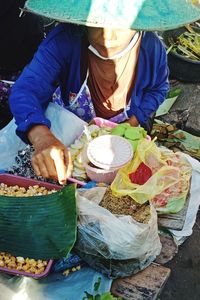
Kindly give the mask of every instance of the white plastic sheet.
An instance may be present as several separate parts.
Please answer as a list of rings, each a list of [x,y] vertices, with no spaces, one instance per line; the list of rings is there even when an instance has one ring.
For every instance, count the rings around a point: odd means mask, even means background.
[[[13,165],[15,161],[15,155],[16,157],[18,151],[22,149],[26,146],[16,134],[15,132],[16,130],[16,126],[14,120],[12,120],[8,125],[1,130],[0,131],[0,169],[6,169]]]
[[[82,120],[74,114],[69,111],[66,109],[56,104],[50,103],[47,109],[45,114],[47,118],[51,121],[51,130],[58,139],[67,147],[73,143],[75,139],[76,139],[80,136],[84,129],[84,125],[88,124]]]
[[[85,290],[89,293],[93,294],[94,290],[94,285],[96,281],[97,283],[99,277],[101,278],[101,282],[99,290],[99,293],[110,291],[112,280],[109,279],[88,267],[84,267],[80,271],[72,273],[66,277],[59,273],[52,273],[47,277],[43,279],[39,280],[35,280],[30,278],[24,277],[19,277],[15,276],[13,277],[3,274],[0,275],[0,300],[82,300],[85,295]]]
[[[66,146],[68,146],[73,143],[76,138],[79,137],[83,130],[86,123],[79,118],[75,115],[64,108],[56,104],[50,103],[47,109],[45,114],[47,118],[51,121],[51,130],[60,141]],[[25,148],[26,144],[22,142],[20,138],[15,133],[16,129],[16,125],[14,119],[10,123],[0,131],[0,169],[6,169],[12,166],[15,162],[15,157],[18,151]]]
[[[177,241],[181,241],[183,239],[184,241],[184,237],[187,237],[191,235],[193,231],[193,227],[195,223],[196,218],[200,203],[200,162],[193,158],[188,155],[184,154],[185,156],[192,166],[192,176],[190,192],[189,205],[184,226],[182,230],[181,231],[175,230],[171,230],[171,232],[174,236]]]

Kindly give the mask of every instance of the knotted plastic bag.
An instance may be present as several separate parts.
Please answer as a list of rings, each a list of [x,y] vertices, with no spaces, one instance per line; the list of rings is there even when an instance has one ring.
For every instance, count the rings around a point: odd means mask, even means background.
[[[151,263],[160,252],[161,246],[158,234],[157,221],[157,213],[152,205],[150,209],[151,216],[149,222],[146,224],[137,222],[130,216],[117,216],[99,205],[105,193],[106,188],[101,187],[80,191],[78,192],[77,199],[79,219],[78,224],[78,238],[75,247],[77,252],[90,266],[103,273],[112,277],[127,276],[137,272]],[[123,264],[128,266],[122,270]],[[115,259],[115,264],[111,262]]]
[[[183,208],[189,190],[192,171],[191,165],[190,164],[182,153],[175,153],[165,148],[159,148],[154,142],[143,139],[139,143],[135,154],[133,160],[119,171],[111,186],[111,188],[114,194],[123,196],[128,195],[138,203],[145,203],[148,199],[155,206],[158,212],[163,213],[175,213],[179,211]],[[137,184],[132,182],[130,174],[134,174],[141,164],[142,162],[151,169],[152,175],[144,184]]]

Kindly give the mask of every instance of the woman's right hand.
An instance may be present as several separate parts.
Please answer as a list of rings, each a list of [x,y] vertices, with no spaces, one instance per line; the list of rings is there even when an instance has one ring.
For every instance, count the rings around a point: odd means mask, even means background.
[[[29,140],[32,144],[35,150],[32,159],[32,165],[37,176],[41,176],[45,178],[49,178],[58,179],[60,184],[65,184],[68,177],[70,177],[73,167],[69,151],[67,149],[53,134],[48,127],[41,125],[36,125],[29,130],[28,135]]]

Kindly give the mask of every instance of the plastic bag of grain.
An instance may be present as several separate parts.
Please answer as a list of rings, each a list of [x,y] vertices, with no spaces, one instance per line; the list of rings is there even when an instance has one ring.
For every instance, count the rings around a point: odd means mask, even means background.
[[[79,219],[78,224],[78,238],[75,247],[78,254],[92,267],[110,277],[121,277],[131,275],[148,266],[155,258],[159,254],[161,249],[161,245],[158,234],[157,219],[157,215],[153,206],[149,204],[149,220],[145,223],[139,222],[130,215],[124,215],[114,214],[104,207],[100,206],[103,199],[107,188],[99,187],[86,190],[79,190],[77,195]]]

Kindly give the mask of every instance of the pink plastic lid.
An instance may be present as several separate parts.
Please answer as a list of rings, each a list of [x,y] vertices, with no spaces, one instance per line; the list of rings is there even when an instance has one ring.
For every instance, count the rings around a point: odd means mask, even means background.
[[[126,164],[132,159],[133,155],[133,150],[131,144],[124,138],[118,136],[112,135],[104,135],[94,139],[94,140],[89,143],[87,150],[87,156],[91,163],[100,168],[107,170],[120,168]]]

